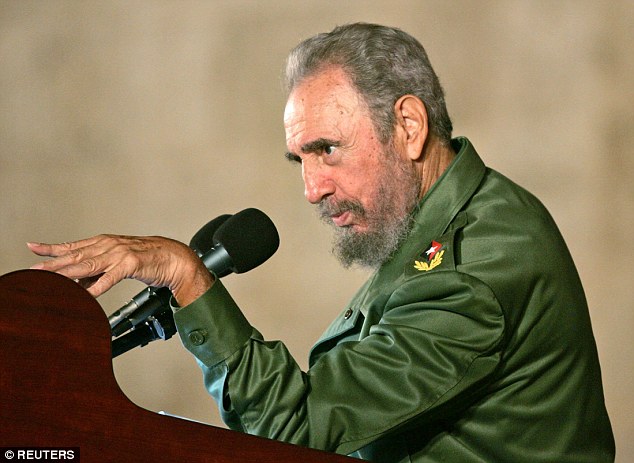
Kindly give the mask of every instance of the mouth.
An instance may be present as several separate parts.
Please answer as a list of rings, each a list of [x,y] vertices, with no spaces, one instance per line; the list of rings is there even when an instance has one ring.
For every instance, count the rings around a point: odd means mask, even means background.
[[[365,210],[359,202],[347,200],[343,200],[336,202],[323,200],[318,206],[319,217],[326,223],[331,224],[338,228],[346,228],[355,227],[359,224],[357,222],[365,217]]]
[[[352,214],[348,211],[344,211],[344,212],[337,214],[331,215],[330,217],[335,226],[339,227],[343,227],[350,226],[352,223]]]

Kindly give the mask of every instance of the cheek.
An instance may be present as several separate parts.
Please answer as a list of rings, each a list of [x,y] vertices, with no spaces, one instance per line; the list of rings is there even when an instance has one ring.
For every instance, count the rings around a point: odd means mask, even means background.
[[[360,151],[361,154],[357,157],[358,161],[354,165],[350,166],[347,179],[350,187],[355,189],[362,197],[374,197],[374,191],[380,183],[382,175],[385,175],[385,165],[384,158],[385,154],[373,143],[366,143]]]
[[[365,207],[371,206],[376,199],[382,179],[383,171],[379,166],[369,166],[365,165],[350,171],[347,176],[342,176],[339,182],[340,190],[349,198],[360,202]]]

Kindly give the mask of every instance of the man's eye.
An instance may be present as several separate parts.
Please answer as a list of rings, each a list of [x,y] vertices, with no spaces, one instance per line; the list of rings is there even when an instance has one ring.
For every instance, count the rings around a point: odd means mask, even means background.
[[[324,153],[328,155],[330,155],[334,153],[337,148],[336,147],[336,146],[331,145],[324,147]]]

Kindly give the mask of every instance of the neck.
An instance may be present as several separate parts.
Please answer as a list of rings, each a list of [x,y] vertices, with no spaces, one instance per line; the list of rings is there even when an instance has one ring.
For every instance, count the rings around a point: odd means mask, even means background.
[[[420,200],[424,196],[449,166],[455,157],[456,154],[449,143],[443,143],[436,137],[432,135],[425,143],[423,150],[423,154],[420,159],[418,166],[421,180]]]

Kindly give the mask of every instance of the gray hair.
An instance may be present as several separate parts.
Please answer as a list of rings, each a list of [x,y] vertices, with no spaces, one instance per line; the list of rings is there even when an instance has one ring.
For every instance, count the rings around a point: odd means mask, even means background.
[[[394,104],[402,96],[408,94],[415,95],[423,101],[428,114],[430,132],[434,133],[446,145],[451,141],[452,124],[446,108],[444,92],[423,47],[415,38],[399,29],[372,24],[356,23],[337,27],[330,32],[318,34],[302,42],[289,53],[286,65],[285,86],[288,94],[307,77],[314,75],[330,66],[339,66],[346,72],[352,84],[362,96],[370,111],[378,135],[384,144],[391,140],[395,124]]]

